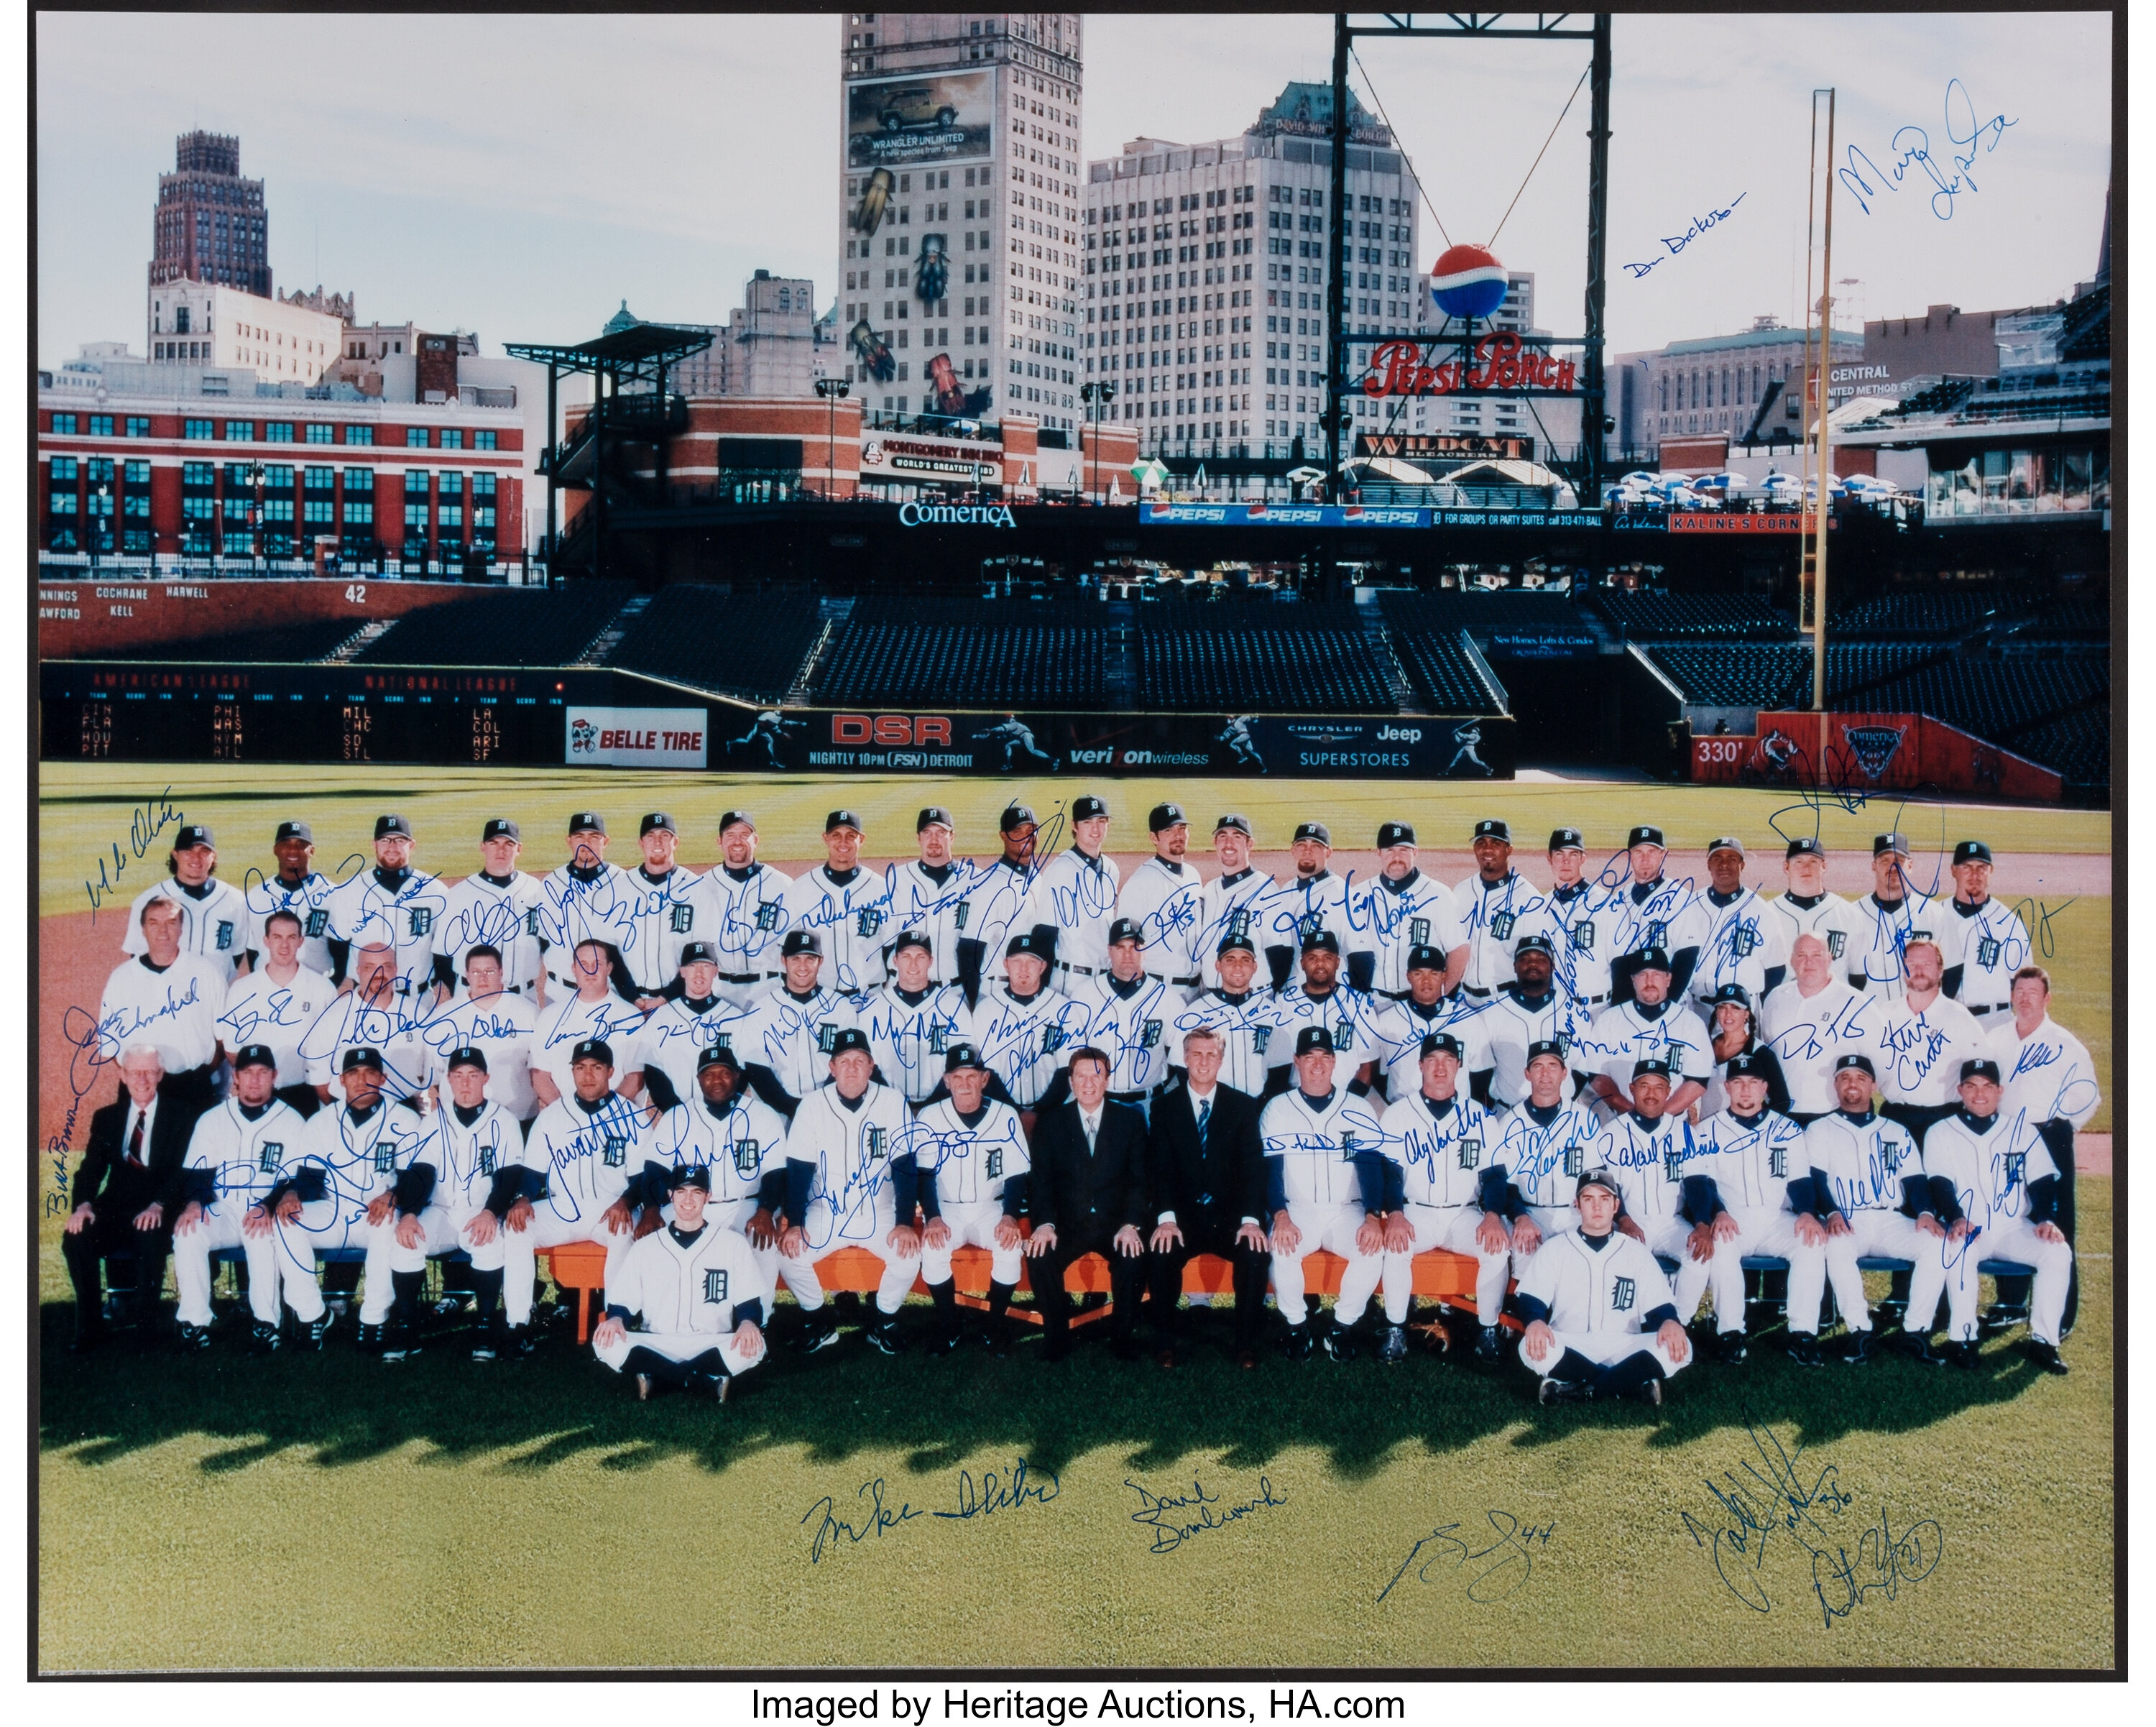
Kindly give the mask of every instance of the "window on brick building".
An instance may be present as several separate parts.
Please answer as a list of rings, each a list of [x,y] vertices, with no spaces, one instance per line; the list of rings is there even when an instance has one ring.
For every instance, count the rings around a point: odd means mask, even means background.
[[[410,427],[406,429],[405,442],[407,447],[416,448],[428,448],[428,434],[424,427]]]

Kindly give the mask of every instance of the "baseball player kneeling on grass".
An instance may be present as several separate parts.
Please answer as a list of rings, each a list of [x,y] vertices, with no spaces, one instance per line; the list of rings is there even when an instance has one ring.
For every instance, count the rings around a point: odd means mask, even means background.
[[[991,1072],[974,1044],[961,1042],[946,1052],[943,1080],[950,1095],[927,1105],[912,1123],[906,1143],[916,1163],[919,1203],[926,1221],[921,1236],[921,1275],[938,1311],[935,1348],[947,1351],[961,1340],[951,1256],[962,1246],[985,1249],[991,1253],[988,1344],[1000,1353],[1008,1351],[1008,1308],[1019,1280],[1022,1261],[1020,1228],[1031,1164],[1027,1139],[1015,1108],[986,1097]]]
[[[671,1172],[672,1222],[636,1242],[608,1284],[607,1313],[593,1334],[594,1353],[610,1369],[634,1375],[639,1399],[648,1398],[654,1384],[715,1389],[718,1401],[725,1401],[732,1380],[760,1361],[766,1348],[760,1328],[771,1292],[742,1234],[708,1223],[704,1216],[711,1180],[709,1164],[684,1165]],[[630,1330],[630,1320],[641,1318],[640,1329]]]
[[[1545,1403],[1635,1395],[1659,1405],[1663,1380],[1685,1365],[1691,1351],[1667,1281],[1651,1251],[1614,1226],[1621,1200],[1616,1176],[1607,1169],[1594,1169],[1580,1176],[1575,1197],[1578,1228],[1551,1240],[1527,1262],[1516,1294],[1518,1310],[1527,1323],[1520,1348],[1521,1358],[1542,1380],[1539,1399]]]
[[[867,1033],[850,1026],[835,1033],[829,1065],[832,1084],[813,1090],[794,1113],[786,1141],[788,1190],[785,1214],[791,1221],[780,1242],[780,1275],[808,1318],[798,1346],[810,1353],[836,1341],[837,1326],[826,1308],[816,1263],[845,1246],[865,1247],[882,1267],[876,1298],[880,1318],[865,1334],[870,1346],[888,1355],[903,1349],[896,1318],[920,1268],[921,1238],[911,1226],[916,1206],[916,1174],[906,1134],[913,1119],[899,1091],[873,1081],[874,1063]]]
[[[213,1252],[238,1247],[245,1252],[254,1347],[260,1353],[277,1346],[280,1312],[274,1223],[261,1203],[274,1185],[287,1146],[295,1146],[305,1127],[304,1118],[275,1094],[279,1052],[266,1045],[251,1043],[234,1054],[231,1093],[223,1103],[196,1120],[182,1171],[188,1202],[177,1216],[171,1243],[177,1293],[179,1336],[182,1349],[207,1349],[210,1341]]]
[[[1823,1226],[1826,1275],[1852,1339],[1845,1359],[1861,1365],[1873,1359],[1872,1324],[1858,1260],[1867,1254],[1917,1262],[1931,1242],[1903,1208],[1929,1202],[1916,1146],[1905,1128],[1873,1110],[1875,1077],[1871,1057],[1852,1051],[1838,1058],[1834,1077],[1839,1108],[1808,1126],[1802,1154],[1810,1171],[1817,1226]],[[1802,1308],[1794,1262],[1789,1308],[1792,1358],[1803,1365],[1820,1365],[1817,1303]],[[1795,1226],[1800,1236],[1810,1242],[1813,1231],[1801,1216]]]

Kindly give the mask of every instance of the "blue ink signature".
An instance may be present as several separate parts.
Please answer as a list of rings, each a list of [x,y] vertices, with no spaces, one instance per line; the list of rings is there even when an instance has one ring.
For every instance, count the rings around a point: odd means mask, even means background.
[[[142,861],[164,828],[182,820],[182,812],[169,804],[169,784],[160,794],[137,807],[131,816],[125,852],[119,840],[110,841],[106,854],[99,856],[96,880],[84,881],[95,925],[95,914],[104,902],[118,893],[121,877],[131,861]]]
[[[1948,157],[1953,171],[1950,177],[1933,157],[1928,132],[1912,123],[1896,131],[1888,146],[1895,153],[1890,167],[1883,169],[1857,146],[1849,146],[1846,163],[1837,174],[1867,216],[1872,209],[1868,199],[1883,192],[1898,192],[1914,167],[1920,167],[1935,188],[1928,200],[1933,215],[1943,223],[1953,219],[1956,196],[1980,189],[1971,172],[1980,146],[1984,155],[1994,152],[2005,130],[2020,123],[1999,115],[1979,123],[1974,104],[1960,79],[1955,77],[1948,84],[1943,105],[1948,142],[1959,148]]]
[[[1173,1551],[1199,1533],[1226,1526],[1260,1510],[1286,1504],[1286,1498],[1276,1494],[1267,1477],[1260,1475],[1259,1496],[1237,1505],[1223,1507],[1219,1495],[1206,1492],[1199,1480],[1194,1477],[1192,1494],[1159,1495],[1126,1478],[1125,1484],[1140,1497],[1143,1509],[1131,1514],[1131,1521],[1151,1528],[1154,1534],[1148,1551],[1158,1554]]]
[[[1764,1614],[1772,1606],[1765,1587],[1763,1567],[1768,1537],[1779,1529],[1796,1536],[1810,1551],[1820,1551],[1799,1533],[1808,1530],[1823,1547],[1832,1537],[1816,1514],[1822,1511],[1839,1517],[1855,1500],[1840,1487],[1837,1466],[1827,1465],[1807,1481],[1796,1472],[1803,1447],[1791,1455],[1772,1432],[1754,1423],[1747,1413],[1746,1424],[1756,1457],[1704,1483],[1720,1507],[1721,1517],[1697,1519],[1688,1512],[1680,1514],[1683,1525],[1699,1547],[1710,1551],[1723,1584],[1746,1606]]]
[[[903,1500],[894,1511],[884,1503],[885,1484],[880,1476],[859,1488],[855,1497],[869,1501],[866,1519],[860,1527],[835,1516],[834,1500],[828,1495],[816,1501],[799,1521],[804,1524],[821,1515],[812,1544],[811,1565],[819,1563],[828,1546],[834,1547],[842,1538],[857,1546],[873,1536],[879,1537],[911,1520],[928,1514]]]
[[[1019,1457],[1008,1476],[999,1480],[995,1470],[984,1470],[977,1487],[970,1471],[960,1470],[957,1490],[958,1509],[932,1513],[938,1519],[961,1520],[988,1517],[998,1511],[1023,1509],[1029,1503],[1045,1504],[1060,1495],[1060,1479],[1053,1471],[1047,1471],[1045,1485],[1036,1485],[1029,1479],[1029,1469],[1026,1460]]]
[[[1504,1600],[1523,1588],[1532,1571],[1533,1545],[1538,1542],[1547,1548],[1556,1526],[1554,1519],[1546,1525],[1523,1525],[1512,1512],[1490,1509],[1486,1517],[1497,1539],[1477,1550],[1453,1533],[1461,1526],[1457,1522],[1439,1526],[1416,1542],[1404,1561],[1377,1599],[1381,1603],[1429,1545],[1440,1548],[1416,1570],[1417,1581],[1429,1583],[1430,1569],[1449,1556],[1455,1572],[1462,1565],[1490,1560],[1468,1582],[1467,1598],[1482,1604]]]
[[[1683,234],[1674,237],[1663,236],[1661,242],[1666,249],[1666,255],[1653,258],[1645,263],[1628,263],[1624,267],[1633,274],[1635,280],[1645,276],[1661,263],[1679,254],[1690,244],[1730,218],[1734,208],[1748,193],[1740,193],[1729,206],[1708,211],[1702,216],[1694,217]]]

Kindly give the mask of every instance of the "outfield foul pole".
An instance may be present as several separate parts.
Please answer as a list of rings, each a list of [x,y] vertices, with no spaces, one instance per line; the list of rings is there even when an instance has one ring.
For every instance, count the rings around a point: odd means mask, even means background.
[[[1814,640],[1813,710],[1825,711],[1826,631],[1830,461],[1831,263],[1831,237],[1834,172],[1835,89],[1813,92],[1813,157],[1810,194],[1816,197],[1820,174],[1818,148],[1818,105],[1820,95],[1826,96],[1827,111],[1824,213],[1820,228],[1821,250],[1820,291],[1818,301],[1820,339],[1818,360],[1813,375],[1816,381],[1816,452],[1814,465],[1815,495],[1810,556],[1805,561],[1810,570]]]

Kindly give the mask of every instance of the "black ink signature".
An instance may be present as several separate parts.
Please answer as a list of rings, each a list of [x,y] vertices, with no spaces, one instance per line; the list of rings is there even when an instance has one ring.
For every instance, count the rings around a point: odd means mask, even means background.
[[[869,1500],[867,1519],[858,1528],[834,1515],[834,1500],[828,1495],[816,1501],[800,1521],[804,1524],[820,1515],[820,1520],[812,1542],[811,1565],[819,1563],[828,1545],[834,1545],[842,1538],[855,1545],[927,1514],[902,1500],[895,1512],[884,1504],[885,1483],[880,1477],[858,1488],[856,1497]]]
[[[1020,1457],[1008,1476],[1000,1479],[993,1470],[983,1471],[978,1486],[969,1471],[960,1471],[957,1485],[957,1510],[933,1512],[937,1519],[960,1520],[989,1516],[998,1511],[1022,1509],[1029,1503],[1042,1505],[1060,1495],[1060,1480],[1054,1472],[1046,1472],[1046,1485],[1036,1485],[1029,1479],[1029,1464]]]
[[[109,842],[108,856],[100,854],[96,865],[96,879],[84,881],[95,923],[95,914],[104,902],[119,892],[121,878],[131,861],[142,861],[163,829],[182,820],[182,812],[169,804],[170,786],[136,808],[131,816],[125,852],[119,840]]]
[[[1140,1496],[1144,1507],[1132,1515],[1132,1521],[1151,1527],[1154,1537],[1148,1550],[1155,1554],[1172,1551],[1201,1532],[1226,1526],[1259,1510],[1286,1503],[1284,1497],[1276,1495],[1266,1476],[1260,1475],[1259,1496],[1245,1503],[1221,1509],[1219,1495],[1208,1493],[1194,1477],[1190,1495],[1158,1495],[1127,1478],[1125,1485]],[[1194,1521],[1189,1514],[1195,1508]]]
[[[1486,1560],[1491,1560],[1476,1573],[1468,1584],[1467,1597],[1481,1604],[1501,1601],[1519,1591],[1532,1572],[1532,1547],[1538,1541],[1546,1548],[1555,1529],[1555,1520],[1543,1526],[1523,1525],[1513,1514],[1492,1509],[1486,1513],[1487,1521],[1499,1539],[1477,1550],[1452,1532],[1461,1527],[1457,1522],[1440,1526],[1419,1540],[1377,1600],[1381,1603],[1418,1560],[1424,1548],[1435,1545],[1439,1549],[1416,1570],[1418,1580],[1428,1583],[1430,1570],[1449,1555],[1454,1568]]]

